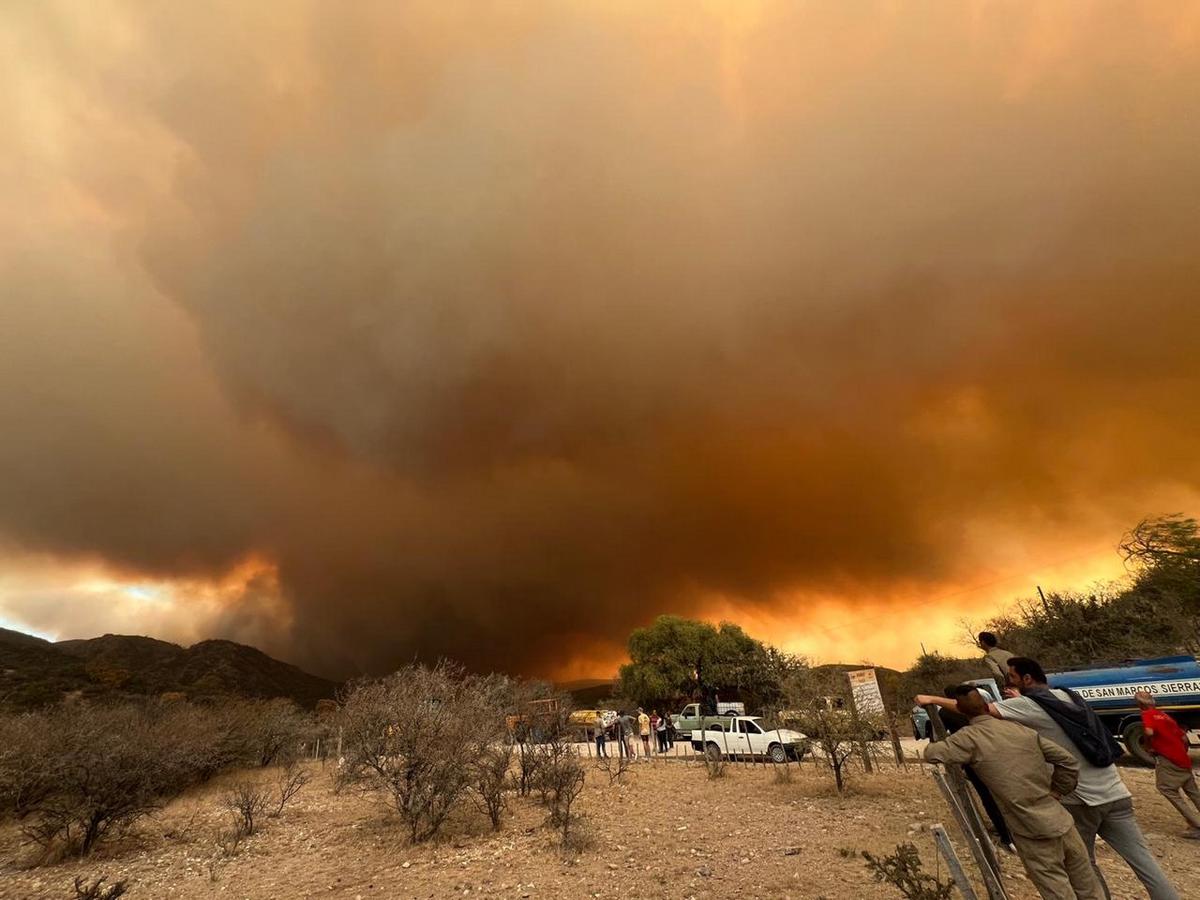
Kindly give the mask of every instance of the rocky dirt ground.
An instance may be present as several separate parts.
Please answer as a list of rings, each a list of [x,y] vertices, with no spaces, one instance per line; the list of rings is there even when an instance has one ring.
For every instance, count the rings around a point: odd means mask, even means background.
[[[929,870],[937,862],[927,824],[951,819],[921,766],[854,775],[848,794],[837,797],[828,776],[807,761],[787,784],[777,783],[771,766],[731,766],[723,779],[709,780],[702,764],[675,760],[639,764],[615,787],[601,771],[592,770],[578,806],[591,847],[577,854],[562,852],[555,834],[545,826],[546,811],[533,800],[515,800],[500,832],[493,834],[480,814],[464,809],[437,843],[411,847],[385,805],[351,792],[334,793],[330,769],[313,768],[315,777],[278,819],[270,819],[231,855],[218,848],[215,837],[226,821],[219,799],[235,776],[228,776],[172,803],[129,835],[86,860],[28,869],[29,852],[12,826],[0,830],[0,897],[72,899],[75,876],[127,880],[129,898],[370,898],[516,897],[761,898],[829,898],[833,900],[900,897],[894,888],[874,883],[860,860],[843,858],[842,848],[887,852],[906,839],[916,843]],[[1200,846],[1182,839],[1179,816],[1155,791],[1149,770],[1125,770],[1149,841],[1185,897],[1200,897]],[[1130,871],[1104,846],[1100,857],[1116,898],[1144,897]],[[1013,857],[1007,857],[1007,882],[1014,900],[1036,897]],[[259,771],[251,776],[271,780],[272,771]]]

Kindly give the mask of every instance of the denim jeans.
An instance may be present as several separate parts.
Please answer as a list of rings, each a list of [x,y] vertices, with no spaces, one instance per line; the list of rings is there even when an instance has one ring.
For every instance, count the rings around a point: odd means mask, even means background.
[[[1132,798],[1125,798],[1097,806],[1074,804],[1064,806],[1074,818],[1076,828],[1084,843],[1106,897],[1112,897],[1100,870],[1095,863],[1095,840],[1098,835],[1125,860],[1147,890],[1151,900],[1179,900],[1179,894],[1171,884],[1153,856],[1134,817]]]

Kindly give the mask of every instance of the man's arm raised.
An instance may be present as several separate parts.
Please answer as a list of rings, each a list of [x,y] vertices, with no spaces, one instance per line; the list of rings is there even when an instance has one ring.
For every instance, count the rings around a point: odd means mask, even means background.
[[[914,697],[914,702],[920,706],[935,705],[949,710],[955,712],[959,712],[958,704],[956,700],[949,698],[932,695],[925,695],[921,694]],[[987,708],[989,714],[996,718],[1003,718],[998,711],[994,703],[988,703]]]

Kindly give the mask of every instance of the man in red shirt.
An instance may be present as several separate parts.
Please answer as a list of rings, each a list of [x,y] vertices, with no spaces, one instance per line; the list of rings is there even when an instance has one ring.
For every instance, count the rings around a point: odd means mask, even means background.
[[[1156,787],[1179,811],[1191,827],[1183,837],[1200,840],[1200,793],[1193,773],[1184,732],[1171,716],[1157,709],[1152,695],[1140,690],[1134,697],[1140,709],[1144,730],[1149,742],[1149,748],[1156,756]],[[1181,794],[1191,801],[1191,807]]]

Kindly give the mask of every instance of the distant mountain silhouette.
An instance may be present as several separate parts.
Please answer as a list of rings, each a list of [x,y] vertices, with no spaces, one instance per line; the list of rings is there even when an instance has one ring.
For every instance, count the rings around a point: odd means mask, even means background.
[[[230,696],[261,698],[287,697],[306,707],[313,707],[319,699],[333,698],[339,683],[306,673],[295,666],[273,659],[256,648],[223,640],[206,640],[187,648],[149,637],[107,634],[94,639],[53,642],[0,627],[0,707],[31,708],[55,702],[71,695],[97,699],[127,696],[153,696],[176,692],[198,701]]]

